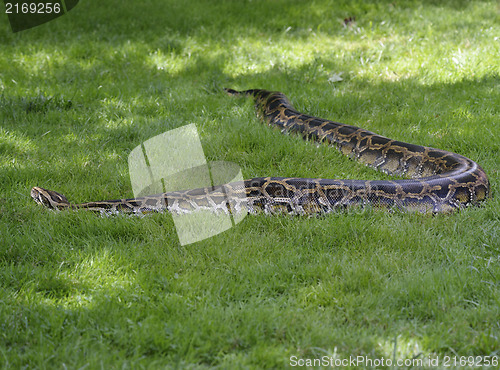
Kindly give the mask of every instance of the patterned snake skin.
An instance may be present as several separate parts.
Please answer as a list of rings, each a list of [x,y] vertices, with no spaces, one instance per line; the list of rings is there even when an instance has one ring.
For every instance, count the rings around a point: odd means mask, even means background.
[[[86,209],[110,213],[122,212],[131,213],[141,213],[167,210],[173,213],[187,213],[203,209],[227,212],[238,212],[245,210],[252,212],[303,214],[323,213],[355,206],[369,206],[391,210],[415,211],[426,213],[445,213],[464,208],[470,205],[477,205],[488,198],[490,193],[487,175],[477,163],[463,156],[451,152],[389,139],[360,128],[298,113],[283,93],[263,90],[248,90],[239,92],[231,89],[226,89],[227,94],[250,96],[255,99],[258,115],[268,124],[279,128],[284,132],[296,132],[309,139],[327,143],[349,157],[376,169],[392,175],[405,176],[406,180],[376,180],[372,181],[269,177],[254,178],[238,183],[233,183],[217,188],[204,188],[172,192],[139,198],[71,204],[62,194],[34,186],[30,194],[36,202],[53,209]]]

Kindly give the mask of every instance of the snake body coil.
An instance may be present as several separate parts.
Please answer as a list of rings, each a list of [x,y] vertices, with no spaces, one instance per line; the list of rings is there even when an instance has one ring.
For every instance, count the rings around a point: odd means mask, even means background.
[[[360,128],[298,113],[283,93],[263,90],[248,90],[239,92],[228,88],[227,94],[251,96],[255,99],[258,114],[265,122],[286,132],[296,132],[307,138],[320,142],[325,142],[351,158],[388,174],[407,177],[403,180],[340,180],[304,178],[263,177],[246,180],[242,183],[227,184],[223,191],[219,192],[206,188],[164,193],[140,198],[72,204],[62,195],[56,192],[37,187],[32,188],[31,195],[36,202],[54,209],[79,208],[108,212],[130,212],[167,211],[180,213],[206,209],[208,203],[217,209],[227,210],[225,196],[235,195],[231,213],[245,208],[252,212],[263,211],[269,213],[284,212],[294,214],[321,213],[356,206],[371,206],[379,208],[436,213],[450,212],[471,205],[477,205],[489,197],[489,182],[484,170],[475,162],[463,156],[451,152],[389,139]]]

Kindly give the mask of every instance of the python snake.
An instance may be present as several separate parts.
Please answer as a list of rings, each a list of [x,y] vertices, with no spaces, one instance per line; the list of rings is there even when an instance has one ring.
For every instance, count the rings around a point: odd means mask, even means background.
[[[202,209],[212,209],[216,211],[235,212],[246,210],[253,212],[303,214],[324,213],[339,209],[369,206],[391,210],[413,211],[425,213],[445,213],[479,204],[490,196],[489,182],[486,173],[477,163],[463,156],[443,150],[393,140],[354,126],[339,123],[299,113],[283,93],[257,89],[242,91],[225,89],[229,95],[246,95],[254,98],[258,115],[271,126],[279,127],[283,132],[296,132],[308,139],[326,143],[353,159],[391,175],[404,176],[404,180],[338,180],[314,178],[263,177],[248,179],[243,182],[226,184],[224,188],[203,188],[171,192],[136,198],[72,204],[60,193],[38,187],[31,189],[31,195],[36,202],[53,209],[85,209],[110,213],[120,212],[131,213],[141,213],[167,210],[173,213],[187,213]],[[234,201],[230,208],[227,202],[228,196]]]

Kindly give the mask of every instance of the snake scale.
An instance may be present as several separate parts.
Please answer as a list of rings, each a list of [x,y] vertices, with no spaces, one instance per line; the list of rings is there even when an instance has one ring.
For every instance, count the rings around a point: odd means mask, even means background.
[[[463,156],[447,151],[398,141],[381,136],[361,128],[299,113],[284,94],[258,89],[242,91],[225,89],[229,95],[253,97],[259,117],[271,126],[277,127],[286,133],[295,132],[307,139],[325,143],[338,149],[342,154],[383,172],[405,178],[401,180],[340,180],[313,178],[264,177],[248,179],[243,182],[227,184],[223,190],[218,191],[214,188],[203,188],[171,192],[136,198],[72,204],[60,193],[38,187],[31,189],[31,195],[36,202],[52,209],[85,209],[110,213],[122,212],[129,213],[141,213],[167,210],[174,213],[187,213],[202,209],[212,209],[216,211],[237,212],[243,209],[253,212],[304,214],[324,213],[339,209],[370,206],[378,208],[428,213],[446,213],[479,204],[491,195],[487,175],[477,163]],[[228,195],[236,201],[230,209],[226,201]]]

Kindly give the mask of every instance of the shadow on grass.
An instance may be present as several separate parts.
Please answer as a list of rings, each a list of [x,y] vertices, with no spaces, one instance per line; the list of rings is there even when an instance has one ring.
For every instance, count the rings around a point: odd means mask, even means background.
[[[68,35],[89,33],[101,35],[103,39],[110,41],[129,38],[137,39],[143,42],[149,42],[151,36],[172,33],[186,36],[190,36],[197,32],[210,38],[210,32],[204,30],[237,29],[246,32],[266,34],[283,31],[289,27],[296,28],[310,27],[315,30],[319,27],[341,26],[345,17],[355,17],[358,23],[367,24],[371,21],[387,20],[405,21],[422,11],[431,14],[437,10],[444,9],[451,11],[464,12],[475,5],[465,0],[416,0],[397,3],[391,0],[372,2],[356,2],[345,0],[333,2],[326,0],[316,1],[312,3],[299,0],[251,1],[242,1],[237,4],[231,1],[139,2],[127,1],[99,3],[99,5],[82,3],[66,16],[57,20],[58,26],[54,21],[43,27],[50,32],[59,27],[67,27]],[[183,48],[178,42],[166,36],[163,40],[158,40],[158,46],[174,51]],[[488,20],[475,20],[470,25],[476,26]],[[394,10],[408,10],[399,15]],[[44,28],[39,27],[39,31],[42,36]],[[493,20],[494,14],[490,14]]]

